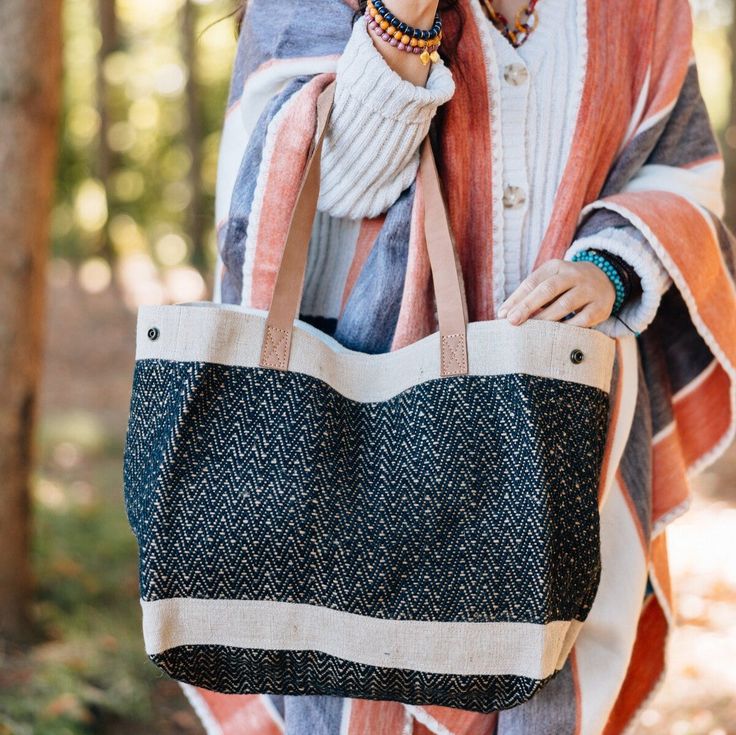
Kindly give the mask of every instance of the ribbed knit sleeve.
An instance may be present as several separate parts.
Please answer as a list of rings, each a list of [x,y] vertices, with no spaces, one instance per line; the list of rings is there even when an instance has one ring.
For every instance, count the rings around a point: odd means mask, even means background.
[[[390,67],[376,48],[362,17],[355,22],[350,38],[338,62],[334,106],[323,147],[321,181],[318,209],[337,217],[359,218],[376,216],[386,211],[415,178],[419,162],[419,147],[439,106],[452,97],[455,87],[450,70],[440,61],[432,65],[426,86],[416,85],[404,79]]]
[[[605,228],[596,233],[579,238],[572,243],[565,254],[564,259],[570,261],[575,253],[589,248],[607,251],[619,256],[634,268],[641,281],[641,294],[625,303],[617,316],[611,316],[595,327],[609,336],[616,337],[634,332],[641,333],[654,319],[663,293],[671,286],[672,280],[648,241],[640,231],[632,225],[628,224],[623,226],[613,226]]]

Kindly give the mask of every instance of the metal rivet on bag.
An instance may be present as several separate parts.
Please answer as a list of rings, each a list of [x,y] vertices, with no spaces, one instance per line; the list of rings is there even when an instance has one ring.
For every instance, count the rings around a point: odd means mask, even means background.
[[[159,329],[154,327],[153,327],[148,330],[147,335],[149,339],[153,341],[157,340],[160,335]]]
[[[581,350],[576,348],[571,351],[570,356],[570,360],[575,364],[579,364],[584,358],[584,354]]]

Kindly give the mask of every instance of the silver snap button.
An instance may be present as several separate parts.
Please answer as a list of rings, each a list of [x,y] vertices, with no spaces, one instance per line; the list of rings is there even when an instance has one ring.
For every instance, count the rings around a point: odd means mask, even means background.
[[[148,330],[147,335],[150,340],[153,341],[157,340],[160,335],[159,329],[154,327],[153,327]]]
[[[526,200],[526,193],[521,187],[510,185],[504,187],[503,200],[503,204],[505,208],[517,208],[523,205]]]
[[[518,86],[523,84],[529,79],[529,73],[527,68],[523,64],[515,63],[505,65],[503,75],[506,82],[514,86]]]
[[[584,354],[581,350],[576,348],[572,350],[570,354],[570,358],[571,362],[575,364],[579,364],[584,358]]]

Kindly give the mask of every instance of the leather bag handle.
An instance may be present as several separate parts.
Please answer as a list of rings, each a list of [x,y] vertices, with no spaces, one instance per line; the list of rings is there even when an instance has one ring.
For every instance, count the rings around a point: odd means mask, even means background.
[[[265,368],[288,369],[293,322],[298,318],[306,269],[308,248],[318,201],[320,181],[320,161],[323,141],[333,104],[336,82],[332,81],[321,93],[317,102],[317,122],[315,140],[308,158],[284,245],[265,328],[259,365]],[[440,376],[466,374],[468,370],[466,332],[467,310],[461,272],[454,245],[429,136],[422,143],[419,171],[424,198],[424,225],[437,309],[440,335]]]

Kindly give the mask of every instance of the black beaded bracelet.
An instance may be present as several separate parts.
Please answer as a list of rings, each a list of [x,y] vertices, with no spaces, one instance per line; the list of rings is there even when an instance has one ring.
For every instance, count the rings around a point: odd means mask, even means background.
[[[624,286],[624,297],[619,308],[612,315],[619,313],[624,304],[628,302],[630,297],[634,290],[634,285],[638,283],[640,287],[640,280],[636,271],[630,264],[618,255],[605,250],[590,248],[590,250],[597,253],[609,262],[619,275]]]
[[[435,15],[434,22],[432,28],[428,30],[419,29],[401,21],[386,8],[382,0],[372,0],[372,5],[383,20],[391,26],[399,30],[403,35],[416,40],[430,41],[435,39],[441,32],[442,25],[440,16],[438,12]]]
[[[628,292],[627,299],[633,292],[635,286],[641,287],[641,283],[640,278],[635,268],[627,261],[617,254],[605,251],[604,254],[615,267],[618,266],[619,272],[623,274],[627,283]]]

